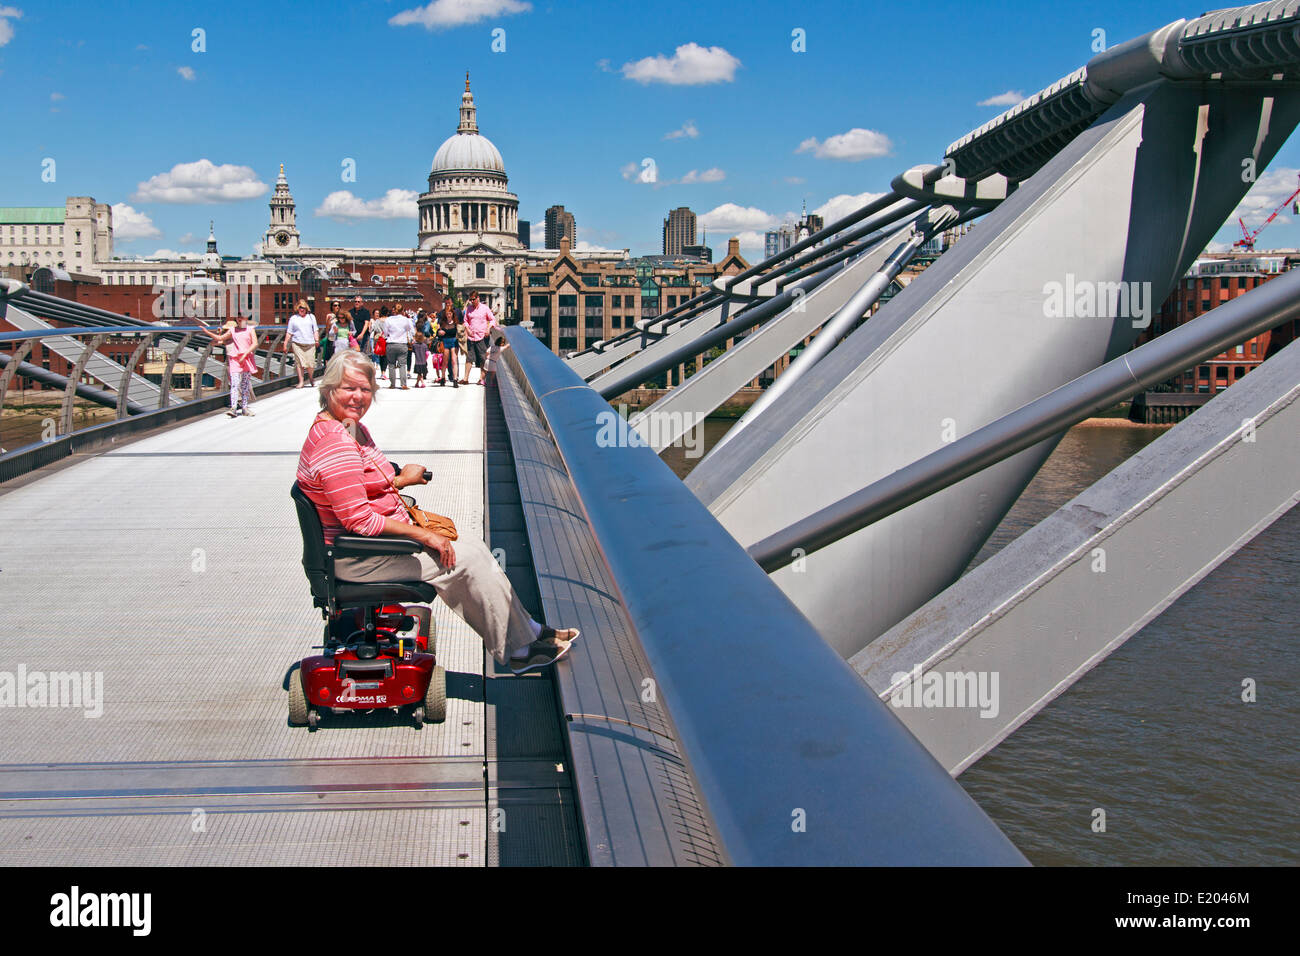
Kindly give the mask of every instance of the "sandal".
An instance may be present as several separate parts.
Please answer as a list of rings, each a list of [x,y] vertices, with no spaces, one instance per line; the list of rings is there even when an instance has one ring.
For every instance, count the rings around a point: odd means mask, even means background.
[[[513,674],[519,675],[551,665],[555,663],[567,655],[571,647],[571,642],[556,641],[552,642],[537,640],[530,644],[528,650],[528,656],[522,659],[510,658],[508,664]]]

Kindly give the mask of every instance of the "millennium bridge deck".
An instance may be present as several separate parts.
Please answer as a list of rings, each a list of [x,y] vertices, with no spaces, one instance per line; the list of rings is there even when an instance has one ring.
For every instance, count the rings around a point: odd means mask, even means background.
[[[317,733],[287,726],[284,682],[287,669],[319,642],[320,624],[301,566],[301,540],[288,493],[318,393],[304,388],[258,400],[254,417],[231,419],[219,413],[66,466],[0,493],[0,577],[6,626],[0,669],[11,673],[102,672],[102,716],[86,716],[84,708],[6,707],[0,711],[5,746],[0,765],[0,836],[5,864],[409,864],[576,863],[582,860],[549,675],[499,678],[479,639],[439,601],[434,604],[440,657],[448,670],[448,719],[419,730],[390,712],[328,719]],[[482,535],[484,522],[484,388],[391,391],[385,387],[366,421],[377,441],[396,462],[422,461],[438,475],[438,490],[418,488],[420,501],[452,515],[464,535]],[[509,827],[492,826],[496,808],[509,806]]]

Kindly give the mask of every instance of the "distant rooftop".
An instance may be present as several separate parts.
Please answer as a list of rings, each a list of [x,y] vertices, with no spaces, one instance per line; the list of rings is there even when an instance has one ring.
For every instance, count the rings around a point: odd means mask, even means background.
[[[63,224],[65,220],[66,207],[0,207],[0,224]]]

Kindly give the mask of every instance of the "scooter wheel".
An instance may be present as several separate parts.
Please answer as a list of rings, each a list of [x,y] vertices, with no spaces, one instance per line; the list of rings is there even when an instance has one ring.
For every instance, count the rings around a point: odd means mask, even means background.
[[[412,711],[413,722],[416,729],[421,729],[425,721],[425,711],[423,705],[417,705]]]
[[[431,674],[428,689],[425,696],[424,705],[424,716],[426,720],[437,723],[445,720],[447,708],[446,695],[446,670],[440,665],[435,665]]]
[[[308,704],[302,682],[302,676],[300,671],[296,670],[290,675],[288,693],[288,721],[291,726],[306,726],[309,722],[309,713]]]
[[[307,722],[310,730],[312,731],[316,730],[319,724],[320,715],[318,710],[315,708],[310,708],[307,714]]]

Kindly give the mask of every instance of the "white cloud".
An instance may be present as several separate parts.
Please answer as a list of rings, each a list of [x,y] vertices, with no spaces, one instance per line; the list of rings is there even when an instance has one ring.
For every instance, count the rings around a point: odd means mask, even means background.
[[[1002,93],[981,101],[977,105],[981,107],[996,106],[1008,107],[1017,105],[1025,99],[1025,94],[1021,91],[1010,91]]]
[[[7,45],[14,35],[14,30],[12,25],[9,21],[12,19],[19,19],[23,16],[23,12],[19,8],[5,6],[0,8],[0,47]]]
[[[418,218],[418,192],[394,188],[387,190],[383,197],[371,200],[362,200],[347,190],[335,191],[326,196],[320,207],[313,212],[315,216],[326,217],[342,222],[361,219],[389,219]]]
[[[726,233],[732,235],[747,231],[758,231],[773,228],[781,222],[780,218],[755,207],[742,207],[733,203],[725,203],[699,216],[697,220],[698,224],[712,232]]]
[[[154,224],[148,215],[136,210],[128,204],[119,202],[112,205],[113,234],[115,239],[123,241],[161,236],[161,232]]]
[[[197,260],[202,257],[194,254],[178,252],[174,250],[164,248],[157,250],[153,253],[143,258],[148,259],[185,260]]]
[[[1263,223],[1282,202],[1296,190],[1299,171],[1294,168],[1282,168],[1265,172],[1247,193],[1229,218],[1229,223],[1240,229],[1236,224],[1239,217],[1248,227],[1257,226]],[[1289,211],[1285,210],[1268,228],[1273,229],[1291,219]]]
[[[704,48],[692,42],[676,48],[674,55],[670,59],[662,54],[623,64],[621,70],[625,78],[644,84],[659,82],[675,85],[696,85],[733,81],[735,70],[742,65],[740,60],[721,47]]]
[[[1223,253],[1231,251],[1232,247],[1230,243],[1213,241],[1206,246],[1204,253]]]
[[[814,137],[803,140],[795,153],[812,152],[816,158],[850,161],[858,161],[863,159],[889,155],[892,150],[892,143],[886,135],[875,131],[861,128],[854,128],[846,132],[829,137],[824,142],[820,142]]]
[[[391,26],[421,25],[430,30],[448,29],[474,23],[493,17],[523,13],[532,10],[531,4],[517,0],[435,0],[425,6],[406,10],[391,17],[388,22]]]
[[[726,175],[722,169],[714,167],[701,172],[694,169],[691,170],[679,179],[674,181],[679,184],[693,184],[718,182],[724,180]]]
[[[205,158],[195,162],[178,164],[168,172],[158,174],[139,184],[131,199],[135,202],[195,203],[232,202],[255,198],[265,193],[269,187],[259,180],[250,167],[227,164],[217,166]]]
[[[193,81],[197,77],[195,72],[190,66],[182,66],[177,69],[178,74],[187,81]]]
[[[666,140],[670,140],[682,138],[697,138],[700,134],[695,124],[694,120],[687,120],[682,127],[666,134],[663,138]]]
[[[629,162],[620,168],[620,173],[625,180],[641,183],[653,184],[658,182],[658,174],[657,165],[650,159],[647,163],[644,159],[641,163]]]
[[[828,200],[812,211],[823,218],[825,223],[829,224],[851,213],[873,201],[882,197],[884,193],[865,192],[857,195],[845,194],[839,194]]]
[[[786,183],[798,185],[806,182],[805,177],[791,176],[784,177]]]
[[[188,232],[180,237],[178,241],[182,245],[188,245],[193,244],[196,240],[195,234]]]
[[[533,248],[540,248],[544,247],[545,237],[545,224],[544,219],[539,221],[532,221],[530,224],[530,246]]]
[[[50,95],[50,100],[53,102],[61,101],[66,99],[65,95],[59,92],[52,92]]]

